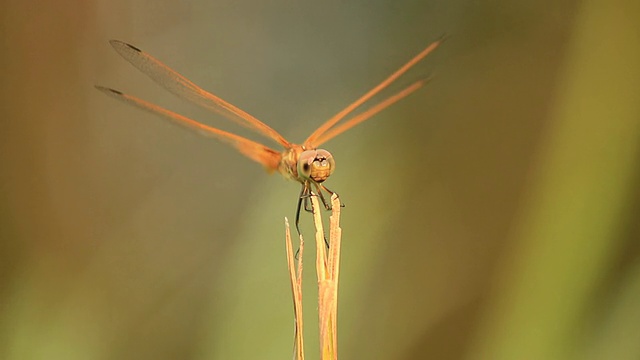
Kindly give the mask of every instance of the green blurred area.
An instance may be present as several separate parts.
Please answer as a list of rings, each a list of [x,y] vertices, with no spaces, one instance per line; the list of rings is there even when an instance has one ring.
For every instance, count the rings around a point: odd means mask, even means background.
[[[271,175],[227,146],[183,131],[94,91],[94,83],[120,89],[215,126],[261,141],[256,135],[172,97],[120,58],[106,42],[114,37],[137,45],[200,85],[269,124],[295,143],[444,33],[450,36],[446,43],[393,86],[386,95],[429,73],[436,79],[418,93],[326,144],[337,160],[337,171],[326,184],[344,200],[341,293],[338,317],[339,353],[345,359],[640,359],[640,166],[640,1],[417,1],[223,2],[84,1],[1,3],[0,164],[0,359],[289,359],[293,343],[293,316],[284,249],[284,216],[293,219],[298,186]],[[305,254],[307,356],[318,359],[313,254]],[[303,232],[311,234],[311,220],[303,216]]]

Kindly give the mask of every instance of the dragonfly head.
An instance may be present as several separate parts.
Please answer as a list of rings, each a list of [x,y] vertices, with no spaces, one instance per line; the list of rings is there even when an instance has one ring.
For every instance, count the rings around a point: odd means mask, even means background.
[[[297,168],[298,175],[305,180],[310,180],[317,183],[322,183],[332,174],[335,168],[335,162],[332,155],[328,151],[321,149],[314,150],[306,150],[301,153],[298,159]]]

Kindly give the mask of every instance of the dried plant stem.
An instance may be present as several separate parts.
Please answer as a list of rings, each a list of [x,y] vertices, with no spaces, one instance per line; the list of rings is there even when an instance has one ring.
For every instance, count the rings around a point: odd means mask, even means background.
[[[330,246],[328,250],[325,245],[325,235],[322,222],[320,207],[316,196],[311,196],[315,228],[316,250],[316,268],[319,296],[318,301],[321,359],[326,360],[337,360],[337,309],[340,249],[341,243],[341,230],[339,226],[339,221],[341,205],[338,197],[334,194],[331,198],[332,206],[332,214],[330,218],[329,241]],[[286,246],[289,271],[294,300],[295,334],[294,359],[304,359],[303,347],[302,292],[301,288],[303,239],[300,235],[300,240],[299,260],[297,268],[295,264],[295,257],[292,246],[288,221],[286,221]]]
[[[300,240],[298,254],[300,260],[296,266],[295,256],[293,250],[288,220],[285,218],[286,251],[287,255],[289,273],[292,289],[294,308],[294,360],[304,360],[303,327],[302,294],[302,259],[304,248],[304,241],[301,234],[299,240]]]
[[[332,203],[332,214],[330,218],[329,239],[330,246],[328,250],[325,245],[322,221],[319,211],[314,211],[314,222],[316,229],[316,248],[317,252],[316,261],[316,266],[319,296],[319,301],[318,305],[319,313],[320,340],[321,356],[322,359],[337,359],[337,326],[336,321],[337,311],[338,289],[339,262],[341,242],[341,230],[339,226],[339,219],[341,206],[337,196],[333,195],[331,199]],[[317,199],[313,198],[312,203],[315,209],[319,209]]]

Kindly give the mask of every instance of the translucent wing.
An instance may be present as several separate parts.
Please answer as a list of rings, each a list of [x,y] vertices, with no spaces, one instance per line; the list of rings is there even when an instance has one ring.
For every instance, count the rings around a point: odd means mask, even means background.
[[[231,133],[212,127],[208,126],[186,117],[143,100],[116,90],[100,86],[96,86],[97,89],[119,100],[130,104],[142,109],[163,117],[178,125],[197,132],[206,136],[213,137],[232,145],[247,157],[261,164],[270,172],[278,169],[281,157],[281,153],[261,144]]]
[[[290,143],[277,132],[267,125],[251,115],[220,98],[204,90],[189,80],[150,55],[135,47],[122,41],[112,40],[109,42],[120,55],[162,87],[177,96],[192,102],[206,109],[216,112],[220,114],[277,142],[286,148],[290,147]]]
[[[319,137],[314,144],[317,147],[338,135],[361,123],[405,97],[416,91],[427,83],[431,79],[427,78],[416,82],[407,87],[395,94],[378,103],[372,107],[348,120],[341,124],[330,129]]]
[[[316,148],[319,144],[357,124],[369,118],[382,109],[372,113],[367,118],[362,118],[357,122],[337,133],[330,137],[324,135],[330,129],[346,116],[368,100],[377,94],[388,86],[439,46],[444,41],[444,37],[439,40],[434,42],[379,84],[366,93],[360,98],[335,115],[324,123],[305,140],[304,145],[309,148]],[[318,141],[323,138],[323,141]]]

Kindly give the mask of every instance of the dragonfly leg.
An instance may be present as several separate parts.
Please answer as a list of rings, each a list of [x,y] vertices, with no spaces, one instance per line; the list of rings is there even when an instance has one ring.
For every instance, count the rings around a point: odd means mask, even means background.
[[[330,194],[332,196],[335,194],[338,198],[339,196],[340,195],[330,190],[325,186],[322,184],[318,184],[319,188],[323,190]],[[345,204],[341,201],[340,200],[340,205],[341,207],[345,207]],[[331,209],[330,205],[328,209]]]
[[[331,210],[331,204],[327,202],[327,201],[322,192],[322,185],[315,183],[317,184],[314,184],[316,188],[320,198],[326,210]]]
[[[303,206],[306,212],[313,212],[312,206],[310,204],[309,198],[315,195],[311,189],[308,182],[305,182],[302,186],[302,188],[300,192],[298,201],[297,206],[295,223],[298,234],[300,237],[301,233],[299,226],[300,214]],[[299,253],[300,249],[298,249],[295,254],[295,259],[298,260]],[[329,247],[329,244],[325,236],[324,240],[327,247]]]
[[[296,213],[295,224],[298,235],[301,235],[301,232],[299,228],[299,224],[301,208],[303,200],[304,198],[304,206],[306,211],[306,209],[309,195],[309,190],[308,183],[304,183],[302,186],[299,196]]]
[[[304,208],[306,212],[312,213],[313,211],[313,209],[310,202],[310,197],[315,195],[311,189],[310,185],[311,184],[307,183],[308,189],[307,193],[303,196],[304,198]]]
[[[306,196],[304,199],[304,210],[307,212],[312,213],[313,211],[313,210],[310,204],[309,200],[309,196]]]
[[[322,193],[321,185],[320,185],[316,183],[315,185],[318,192],[318,194],[320,198],[323,203],[324,207],[328,210],[332,209],[331,208],[330,204],[327,203],[325,198]],[[325,235],[324,237],[324,241],[327,249],[329,249],[329,243]],[[316,195],[312,193],[310,193],[313,195]]]

